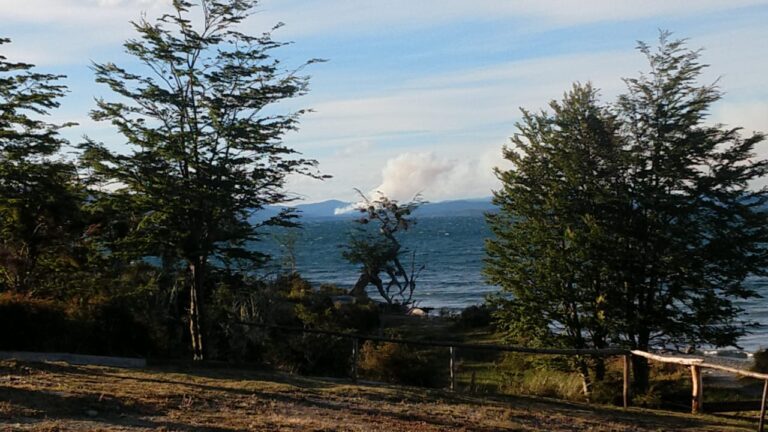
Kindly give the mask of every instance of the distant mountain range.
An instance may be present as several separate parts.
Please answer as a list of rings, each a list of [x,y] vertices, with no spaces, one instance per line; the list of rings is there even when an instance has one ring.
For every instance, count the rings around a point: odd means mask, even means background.
[[[496,207],[491,202],[491,197],[482,198],[446,201],[422,204],[413,214],[417,217],[445,217],[468,216],[481,216],[485,213],[496,211]],[[329,200],[321,202],[308,204],[302,204],[294,206],[300,212],[302,219],[330,219],[339,220],[355,218],[359,216],[358,212],[352,211],[336,215],[337,210],[349,208],[353,203],[336,200]],[[281,206],[269,206],[254,216],[253,220],[263,220],[276,214],[284,207]]]

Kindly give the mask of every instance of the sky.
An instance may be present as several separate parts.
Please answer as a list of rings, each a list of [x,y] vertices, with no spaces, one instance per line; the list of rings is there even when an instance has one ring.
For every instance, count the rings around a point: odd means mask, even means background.
[[[286,188],[305,203],[333,199],[356,201],[355,189],[381,191],[394,199],[407,200],[420,192],[427,201],[485,197],[500,186],[492,168],[506,166],[500,152],[514,131],[522,109],[542,110],[550,100],[560,98],[573,82],[593,82],[607,103],[625,90],[622,78],[637,76],[646,69],[645,59],[636,49],[637,41],[656,42],[660,29],[672,31],[676,37],[688,38],[690,48],[703,48],[702,61],[710,66],[702,77],[702,84],[718,79],[725,98],[712,107],[710,122],[743,127],[745,134],[768,129],[768,0],[283,0],[262,0],[241,31],[258,35],[280,22],[285,24],[273,34],[274,39],[293,42],[275,53],[287,66],[297,66],[314,57],[328,60],[306,69],[311,76],[311,92],[290,104],[314,110],[301,119],[300,129],[285,136],[285,143],[319,162],[320,171],[333,177],[324,181],[303,177],[291,177]],[[109,90],[94,82],[91,63],[131,64],[121,45],[135,34],[129,22],[145,16],[151,21],[169,8],[169,0],[0,0],[0,37],[10,37],[14,43],[0,47],[9,60],[35,63],[41,72],[65,74],[70,91],[52,116],[55,121],[74,121],[79,124],[64,133],[73,145],[87,135],[119,150],[127,150],[116,131],[107,123],[95,123],[88,116],[96,97],[111,98]],[[768,157],[768,148],[757,151]]]

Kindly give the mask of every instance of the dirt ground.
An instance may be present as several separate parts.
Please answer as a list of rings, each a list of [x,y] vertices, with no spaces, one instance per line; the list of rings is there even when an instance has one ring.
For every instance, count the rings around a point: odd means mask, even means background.
[[[286,375],[238,370],[210,369],[185,370],[155,369],[134,370],[89,366],[75,366],[62,363],[35,363],[8,360],[0,362],[0,430],[69,431],[93,430],[110,431],[228,431],[252,430],[262,431],[742,431],[755,430],[755,423],[726,417],[692,416],[676,413],[586,405],[523,397],[488,399],[454,394],[443,391],[381,385],[372,383],[359,385],[337,380],[304,378]]]

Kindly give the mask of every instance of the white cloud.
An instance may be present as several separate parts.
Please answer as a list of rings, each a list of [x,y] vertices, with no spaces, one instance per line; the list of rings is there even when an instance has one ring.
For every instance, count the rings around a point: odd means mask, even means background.
[[[3,12],[3,18],[6,22],[29,23],[46,23],[63,24],[86,23],[90,25],[103,25],[111,23],[115,20],[137,19],[143,11],[152,14],[168,10],[172,0],[26,0],[22,1],[14,0],[0,0],[0,6]],[[80,27],[81,32],[89,29]]]
[[[629,50],[622,52],[570,55],[548,58],[510,62],[490,67],[425,77],[406,82],[397,90],[361,98],[322,101],[313,104],[314,112],[302,121],[301,134],[293,142],[299,142],[306,151],[322,148],[354,145],[364,140],[389,141],[422,138],[433,145],[440,145],[444,139],[436,136],[466,134],[465,139],[474,140],[480,135],[484,138],[495,133],[500,146],[512,130],[512,125],[519,116],[519,107],[535,110],[545,107],[549,100],[558,98],[576,81],[593,81],[609,98],[623,90],[622,76],[631,75],[642,66],[644,60],[637,54]]]
[[[12,55],[14,59],[33,63],[40,66],[61,65],[88,65],[99,50],[112,49],[118,53],[123,41],[136,35],[130,21],[138,21],[144,13],[151,19],[169,11],[170,0],[0,0],[0,8],[3,12],[3,22],[11,28],[3,32],[2,36],[11,38],[14,43],[3,48],[3,52]]]
[[[380,70],[372,70],[363,62],[344,71],[344,76],[366,76],[365,85],[338,80],[333,93],[312,93],[297,103],[316,109],[302,120],[300,133],[288,137],[287,143],[310,157],[319,159],[323,171],[336,177],[323,183],[305,178],[291,178],[289,186],[314,201],[332,197],[354,199],[353,186],[367,191],[384,188],[406,200],[421,188],[430,200],[486,195],[496,184],[490,169],[499,162],[499,150],[514,131],[514,123],[519,117],[519,106],[535,110],[560,97],[574,81],[593,81],[608,102],[625,88],[619,78],[647,69],[642,55],[631,49],[635,42],[629,39],[620,51],[596,52],[593,46],[578,46],[585,52],[546,57],[539,53],[526,54],[537,58],[504,60],[481,67],[457,61],[452,72],[422,75],[423,66],[398,70],[398,81]],[[689,17],[691,22],[699,14],[750,6],[768,4],[768,0],[701,0],[694,2],[679,0],[650,0],[643,3],[608,0],[579,1],[563,0],[516,1],[500,0],[387,0],[325,0],[319,3],[302,0],[264,0],[244,31],[257,34],[280,20],[288,24],[280,38],[294,38],[335,35],[334,42],[345,43],[360,35],[403,37],[402,29],[422,31],[436,25],[503,19],[534,34],[557,27],[607,21],[621,22],[652,17]],[[10,58],[42,65],[87,65],[89,60],[114,61],[122,41],[136,35],[128,22],[139,18],[144,11],[151,20],[168,9],[169,0],[0,0],[4,20],[15,33],[0,35],[13,37],[14,43],[1,48]],[[768,42],[768,31],[763,27],[732,25],[724,21],[721,29],[706,29],[707,34],[690,34],[692,47],[706,46],[702,60],[713,65],[707,73],[708,80],[722,74],[725,100],[714,107],[712,120],[745,127],[746,131],[768,129],[766,75],[768,59],[758,54]],[[85,123],[78,130],[107,140],[109,125]],[[99,88],[83,86],[75,96],[88,101]],[[476,40],[469,35],[455,43],[471,45]],[[373,45],[367,55],[383,55]],[[515,42],[499,39],[498,46]],[[477,46],[481,50],[498,47]],[[321,67],[314,74],[326,73]]]
[[[750,135],[754,132],[759,132],[768,133],[768,101],[752,101],[738,103],[724,102],[720,103],[713,112],[713,120],[729,127],[743,127],[743,135]]]
[[[262,4],[259,22],[279,20],[289,23],[287,31],[294,35],[309,35],[323,33],[385,33],[397,29],[422,28],[426,26],[445,24],[457,21],[478,20],[518,19],[517,25],[526,25],[533,29],[532,20],[536,22],[538,29],[542,26],[553,27],[593,23],[612,20],[631,20],[655,17],[669,17],[721,11],[756,5],[768,4],[767,0],[698,0],[694,2],[683,0],[645,0],[640,4],[631,1],[599,0],[580,1],[570,0],[526,0],[522,1],[498,0],[389,0],[385,2],[373,0],[325,0],[321,2],[308,2],[300,0],[266,0]]]
[[[365,140],[357,141],[357,140],[343,147],[337,152],[337,156],[347,157],[363,155],[374,147],[374,141],[367,139]]]

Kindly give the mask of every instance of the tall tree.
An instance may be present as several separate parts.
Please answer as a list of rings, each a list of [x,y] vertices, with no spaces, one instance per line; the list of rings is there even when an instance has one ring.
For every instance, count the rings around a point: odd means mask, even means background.
[[[723,96],[716,84],[702,85],[697,82],[706,65],[699,63],[700,51],[687,49],[684,40],[671,40],[669,33],[662,33],[657,50],[641,43],[638,48],[647,58],[651,70],[637,78],[625,79],[629,91],[618,99],[617,108],[630,157],[627,172],[631,192],[625,202],[625,216],[613,265],[615,272],[620,275],[620,305],[613,319],[620,325],[617,336],[620,342],[632,348],[646,350],[655,346],[689,344],[734,345],[749,327],[739,319],[743,311],[733,303],[732,299],[753,297],[757,294],[744,283],[748,275],[765,275],[767,262],[768,214],[765,209],[768,193],[765,188],[752,188],[753,181],[766,176],[768,162],[755,157],[754,146],[765,139],[759,132],[743,138],[740,129],[707,124],[708,109]],[[635,380],[640,391],[648,387],[647,359],[635,358]]]
[[[295,173],[317,176],[315,161],[297,157],[296,151],[282,144],[282,135],[296,128],[302,111],[281,114],[273,105],[277,102],[304,94],[308,88],[308,77],[301,75],[300,68],[286,71],[271,53],[285,44],[273,40],[269,32],[258,36],[249,36],[238,31],[236,27],[254,11],[256,0],[201,0],[197,8],[191,1],[174,0],[173,13],[162,16],[154,23],[143,20],[133,23],[141,38],[125,42],[125,49],[143,68],[133,72],[111,63],[94,65],[96,81],[105,84],[120,97],[112,101],[100,99],[92,116],[95,120],[111,122],[125,138],[130,153],[112,152],[105,145],[88,140],[83,146],[83,160],[93,171],[94,178],[101,186],[112,184],[116,190],[112,197],[128,204],[135,217],[133,228],[115,247],[142,256],[158,256],[168,265],[179,262],[185,276],[189,305],[189,327],[194,360],[204,358],[204,304],[212,266],[225,266],[247,271],[265,258],[248,244],[257,238],[258,227],[248,222],[249,216],[267,205],[290,200],[284,189],[285,176]],[[291,225],[294,214],[284,212],[263,224]]]
[[[669,39],[668,33],[662,33],[657,51],[642,43],[639,48],[649,61],[650,73],[626,81],[628,91],[609,112],[589,109],[594,103],[578,88],[560,104],[551,105],[554,114],[526,114],[511,148],[504,153],[514,166],[510,171],[497,171],[503,186],[495,198],[502,212],[488,219],[497,238],[488,242],[487,278],[513,294],[513,299],[502,301],[501,322],[516,333],[559,340],[572,347],[582,347],[588,341],[597,348],[608,342],[646,351],[655,347],[706,344],[717,346],[735,345],[750,325],[739,318],[743,312],[732,300],[757,296],[744,282],[749,275],[765,275],[768,262],[768,189],[754,188],[752,183],[766,174],[768,162],[754,157],[754,146],[765,139],[760,132],[743,138],[739,129],[706,124],[707,109],[722,96],[716,85],[701,85],[696,82],[705,66],[698,62],[700,52],[687,49],[684,41]],[[637,391],[644,391],[648,384],[647,360],[635,356],[633,367]]]
[[[77,212],[78,201],[74,186],[76,177],[73,165],[60,161],[58,153],[65,140],[59,136],[59,130],[69,124],[56,125],[40,119],[59,106],[59,100],[66,92],[66,87],[58,82],[63,76],[33,72],[33,65],[9,61],[0,54],[0,270],[2,287],[12,291],[28,293],[36,287],[41,273],[39,266],[44,258],[65,254],[70,245],[72,224]],[[0,48],[11,40],[0,38]]]
[[[493,197],[501,212],[488,215],[488,221],[495,238],[487,241],[486,277],[490,283],[497,285],[513,296],[497,298],[498,310],[497,317],[508,335],[520,342],[548,346],[554,345],[577,348],[602,348],[607,347],[610,327],[606,314],[611,282],[602,262],[604,247],[615,217],[621,174],[621,142],[615,117],[597,102],[597,91],[588,85],[574,85],[561,102],[551,101],[550,112],[533,113],[525,111],[511,146],[504,149],[505,158],[512,162],[512,169],[496,172],[503,186]],[[579,358],[576,365],[582,376],[585,394],[589,394],[591,383],[587,359]],[[598,378],[602,377],[602,362],[597,363]]]

